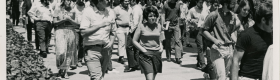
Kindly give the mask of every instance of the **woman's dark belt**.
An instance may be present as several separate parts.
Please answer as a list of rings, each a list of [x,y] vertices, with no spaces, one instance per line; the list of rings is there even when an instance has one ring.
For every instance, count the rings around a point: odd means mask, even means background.
[[[35,20],[35,22],[49,22],[51,21],[45,20]]]
[[[128,26],[118,25],[118,27],[126,27],[124,28],[129,27],[131,26]]]

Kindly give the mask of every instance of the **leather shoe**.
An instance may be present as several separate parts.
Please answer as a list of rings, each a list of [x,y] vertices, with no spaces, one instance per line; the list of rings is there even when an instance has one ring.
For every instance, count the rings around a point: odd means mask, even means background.
[[[171,58],[167,58],[167,62],[171,62]]]
[[[192,48],[192,45],[191,44],[187,44],[186,46]]]
[[[176,58],[176,62],[177,64],[181,64],[183,62],[178,58]]]
[[[47,58],[47,52],[40,52],[40,54],[39,55],[44,58]]]
[[[119,57],[119,61],[118,59],[119,63],[124,64],[124,62],[125,62],[123,57]]]
[[[130,69],[125,69],[124,72],[132,72],[138,70],[135,68],[128,68]]]
[[[206,66],[206,64],[204,63],[197,63],[197,68],[201,70],[203,70]]]

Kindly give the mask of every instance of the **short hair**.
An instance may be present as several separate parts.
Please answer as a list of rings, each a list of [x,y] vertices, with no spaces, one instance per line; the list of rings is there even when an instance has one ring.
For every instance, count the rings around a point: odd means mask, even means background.
[[[212,4],[217,3],[219,4],[219,0],[210,0],[211,5]]]
[[[222,6],[224,6],[225,3],[229,5],[231,2],[231,0],[221,0],[219,1]]]
[[[148,17],[149,13],[154,13],[156,18],[157,16],[158,18],[159,14],[156,8],[152,6],[148,6],[150,7],[146,7],[143,11],[143,18],[147,20],[148,20]]]
[[[195,0],[196,3],[200,1],[200,0]],[[204,2],[206,0],[202,0]]]
[[[185,3],[189,2],[189,0],[182,0],[183,3]]]
[[[120,3],[123,3],[124,1],[125,0],[120,0]],[[132,0],[128,0],[130,1]]]
[[[273,16],[273,7],[271,2],[269,1],[270,2],[266,2],[259,4],[259,5],[256,9],[255,17],[255,21],[256,23],[260,23],[262,18],[265,18],[266,22],[267,25],[269,21],[269,18],[270,20]]]
[[[130,1],[135,1],[137,5],[139,2],[141,2],[141,3],[145,1],[143,0],[132,0]]]
[[[106,1],[104,0],[90,0],[90,4],[91,6],[96,5],[100,2]]]
[[[78,1],[75,3],[79,6],[85,6],[84,2],[83,2],[79,0],[80,1]]]

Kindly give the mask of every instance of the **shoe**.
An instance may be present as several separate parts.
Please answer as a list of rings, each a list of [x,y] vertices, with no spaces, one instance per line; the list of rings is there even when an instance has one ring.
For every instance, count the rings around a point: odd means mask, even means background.
[[[192,48],[192,45],[191,44],[187,44],[186,46]]]
[[[171,58],[167,58],[167,62],[171,62]]]
[[[77,66],[73,65],[69,67],[72,69],[69,70],[73,70],[77,69]]]
[[[40,52],[40,54],[39,55],[44,58],[47,58],[47,52]]]
[[[63,71],[61,77],[62,78],[69,79],[69,77],[66,70],[61,70]]]
[[[62,74],[62,69],[59,69],[58,73],[56,77],[60,77]]]
[[[136,71],[136,68],[128,68],[130,69],[125,69],[124,72],[131,72]]]
[[[78,62],[77,65],[78,67],[82,67],[83,66],[81,62]]]
[[[178,58],[176,58],[176,62],[177,64],[181,64],[183,62]]]
[[[120,72],[115,69],[111,69],[113,70],[107,72],[108,74],[117,73],[115,74],[120,73]]]
[[[89,80],[98,80],[96,78],[92,78]]]
[[[203,69],[207,66],[206,65],[205,63],[197,63],[197,68],[201,70],[205,70]]]
[[[119,57],[118,62],[122,64],[124,64],[124,62],[125,62],[123,57]]]

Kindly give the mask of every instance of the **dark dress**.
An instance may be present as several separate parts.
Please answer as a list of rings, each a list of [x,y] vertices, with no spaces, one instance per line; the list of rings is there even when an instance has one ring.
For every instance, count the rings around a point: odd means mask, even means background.
[[[147,51],[158,55],[154,55],[150,56],[146,55],[142,52],[139,52],[139,64],[141,67],[141,73],[146,73],[144,74],[151,73],[160,73],[162,72],[162,68],[161,53],[159,50],[160,50],[160,41],[164,40],[163,39],[162,34],[163,31],[159,24],[157,24],[157,28],[156,26],[154,30],[151,29],[147,26],[144,24],[140,24],[137,30],[140,30],[140,36],[139,40],[140,45],[144,47]]]

